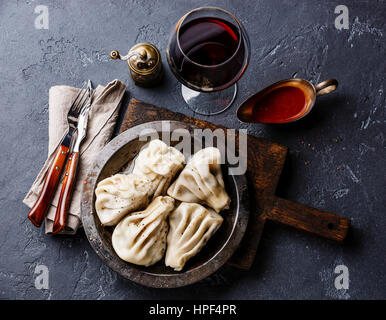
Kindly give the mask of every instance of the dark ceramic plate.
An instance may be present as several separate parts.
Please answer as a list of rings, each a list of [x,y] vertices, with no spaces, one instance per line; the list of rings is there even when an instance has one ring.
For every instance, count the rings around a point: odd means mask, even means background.
[[[190,139],[195,139],[193,133],[194,127],[183,122],[171,121],[156,121],[142,124],[129,129],[118,136],[105,146],[98,156],[88,174],[84,187],[82,201],[82,221],[85,232],[92,247],[103,261],[112,269],[124,277],[137,283],[147,286],[161,288],[181,287],[198,281],[212,274],[224,264],[232,255],[239,245],[246,229],[249,214],[248,210],[247,187],[245,175],[228,175],[227,164],[223,165],[223,175],[227,192],[231,198],[230,208],[219,213],[224,217],[223,224],[200,252],[196,256],[189,260],[182,271],[178,272],[164,265],[164,259],[152,266],[146,267],[138,266],[121,260],[116,254],[112,246],[111,239],[113,228],[102,227],[95,211],[95,189],[98,182],[122,170],[138,153],[146,141],[140,141],[139,137],[147,130],[153,130],[161,136],[162,132],[169,134],[176,129],[188,129]],[[170,143],[174,145],[179,142]]]

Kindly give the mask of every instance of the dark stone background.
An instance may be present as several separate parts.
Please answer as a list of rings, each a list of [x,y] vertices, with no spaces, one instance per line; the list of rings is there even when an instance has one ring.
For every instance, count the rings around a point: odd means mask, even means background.
[[[346,244],[338,245],[283,226],[267,223],[252,270],[245,272],[226,266],[209,278],[187,288],[160,290],[143,287],[122,279],[104,265],[91,248],[83,232],[73,237],[45,236],[43,228],[37,230],[26,218],[28,209],[22,204],[22,200],[46,158],[48,119],[48,91],[51,86],[61,84],[78,86],[88,77],[96,84],[104,84],[116,78],[126,82],[128,89],[124,110],[130,96],[192,116],[182,99],[179,85],[166,65],[165,48],[171,26],[189,9],[209,3],[205,1],[118,1],[47,1],[20,0],[0,2],[0,94],[1,98],[0,131],[1,164],[0,185],[1,189],[0,260],[0,298],[21,299],[159,299],[178,298],[263,299],[337,299],[386,298],[385,166],[386,146],[385,99],[386,5],[384,1],[257,1],[211,1],[234,12],[244,24],[251,38],[252,58],[248,70],[239,83],[239,93],[234,104],[227,112],[206,119],[233,128],[247,128],[250,133],[289,146],[288,160],[278,190],[280,196],[350,218],[353,224]],[[333,77],[339,79],[340,87],[335,93],[319,98],[313,112],[303,120],[288,126],[271,126],[239,123],[235,115],[238,105],[250,95],[275,81],[293,76],[305,78],[315,83]],[[126,64],[109,60],[109,50],[116,48],[124,54],[135,42],[151,41],[161,49],[166,71],[165,82],[155,89],[143,89],[132,84]],[[350,290],[336,290],[334,286],[334,267],[340,264],[347,265],[350,273]],[[50,273],[49,290],[37,290],[34,285],[34,269],[39,263],[48,266]],[[336,30],[334,9],[340,3],[349,7],[350,30]],[[49,30],[36,30],[34,9],[39,3],[49,7]]]

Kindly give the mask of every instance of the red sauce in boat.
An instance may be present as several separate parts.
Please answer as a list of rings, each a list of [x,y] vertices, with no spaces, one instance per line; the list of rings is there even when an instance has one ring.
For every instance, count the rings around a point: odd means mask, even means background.
[[[256,121],[266,123],[282,123],[297,119],[302,115],[304,110],[307,106],[307,100],[304,92],[300,88],[293,86],[283,86],[272,90],[260,97],[254,104],[252,114]]]

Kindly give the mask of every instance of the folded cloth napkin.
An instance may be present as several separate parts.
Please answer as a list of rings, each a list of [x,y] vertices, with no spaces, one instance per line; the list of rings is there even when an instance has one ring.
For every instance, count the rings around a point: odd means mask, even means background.
[[[96,89],[93,96],[91,109],[90,109],[86,136],[80,148],[80,157],[78,167],[77,176],[73,192],[66,226],[61,233],[66,234],[75,234],[81,223],[81,194],[84,180],[88,170],[91,166],[95,157],[100,151],[110,140],[115,126],[122,99],[126,88],[125,84],[118,80],[114,80],[105,87],[99,85]],[[50,88],[49,93],[49,138],[48,157],[23,202],[30,208],[34,205],[42,188],[45,177],[52,162],[57,149],[68,128],[67,119],[67,114],[74,98],[78,94],[79,89],[67,86],[55,86]],[[45,222],[45,232],[51,234],[61,187],[60,182],[51,203]]]

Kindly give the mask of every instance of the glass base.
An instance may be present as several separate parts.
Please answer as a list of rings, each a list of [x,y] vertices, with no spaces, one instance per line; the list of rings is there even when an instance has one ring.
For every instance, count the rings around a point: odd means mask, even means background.
[[[193,90],[183,85],[181,88],[183,97],[188,106],[196,113],[204,115],[213,115],[218,114],[226,110],[233,102],[236,96],[237,92],[237,84],[236,84],[224,90],[219,91],[215,92],[201,92]]]

